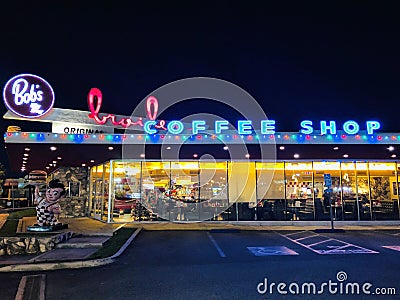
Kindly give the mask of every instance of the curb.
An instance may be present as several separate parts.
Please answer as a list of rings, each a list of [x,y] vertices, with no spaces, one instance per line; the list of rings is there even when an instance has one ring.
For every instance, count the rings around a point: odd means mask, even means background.
[[[0,268],[0,272],[15,272],[38,271],[58,270],[63,269],[75,269],[80,268],[95,267],[110,264],[114,262],[118,256],[120,256],[136,237],[140,232],[143,228],[137,228],[135,231],[119,250],[119,251],[112,256],[100,259],[88,260],[82,260],[66,262],[43,263],[31,264],[27,264],[11,265]]]

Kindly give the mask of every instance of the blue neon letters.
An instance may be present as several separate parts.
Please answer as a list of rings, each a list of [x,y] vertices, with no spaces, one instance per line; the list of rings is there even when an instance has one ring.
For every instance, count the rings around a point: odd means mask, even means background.
[[[208,126],[205,120],[193,120],[191,124],[191,128],[185,128],[185,124],[180,121],[174,120],[167,123],[167,131],[171,134],[181,134],[186,129],[191,134],[209,133],[214,134],[228,133],[233,131],[229,129],[230,122],[226,120],[216,120],[214,123],[214,128],[207,129]],[[254,123],[250,120],[237,120],[237,133],[241,135],[249,135],[255,132],[258,133],[272,135],[276,133],[276,124],[275,120],[261,120],[260,125],[260,130],[252,125]],[[320,127],[320,131],[314,130],[313,121],[309,120],[303,120],[300,124],[301,128],[299,133],[308,135],[313,134],[319,134],[323,135],[330,134],[337,134],[338,130],[337,122],[331,120],[329,121],[321,120],[319,123]],[[344,122],[339,130],[343,130],[343,132],[349,135],[355,135],[360,133],[360,126],[355,120],[349,120]],[[152,120],[144,123],[143,129],[148,134],[154,134],[158,133],[157,125],[157,121]],[[375,133],[373,132],[381,128],[381,124],[377,121],[366,121],[366,132],[370,135]],[[231,125],[231,129],[235,126]]]

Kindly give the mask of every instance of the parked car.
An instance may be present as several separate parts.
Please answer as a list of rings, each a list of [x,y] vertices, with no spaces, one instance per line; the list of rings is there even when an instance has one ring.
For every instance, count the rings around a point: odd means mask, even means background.
[[[136,200],[134,199],[114,199],[114,203],[113,214],[116,215],[122,215],[128,213],[130,214],[136,203]],[[108,202],[106,202],[105,207],[106,210],[108,210]]]
[[[114,202],[114,212],[117,211],[118,211],[119,214],[130,213],[131,213],[132,209],[133,209],[136,202],[136,200],[135,199],[131,199],[123,200],[115,199]]]

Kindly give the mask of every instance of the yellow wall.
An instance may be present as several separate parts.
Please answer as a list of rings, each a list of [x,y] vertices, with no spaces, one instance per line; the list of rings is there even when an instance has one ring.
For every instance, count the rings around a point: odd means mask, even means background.
[[[229,191],[229,200],[232,204],[232,202],[250,202],[256,204],[256,179],[255,162],[231,162],[229,165],[229,175],[228,179]]]

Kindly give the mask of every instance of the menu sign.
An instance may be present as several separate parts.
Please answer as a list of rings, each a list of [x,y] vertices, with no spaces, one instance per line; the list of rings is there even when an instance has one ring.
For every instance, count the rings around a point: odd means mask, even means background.
[[[35,75],[29,74],[21,74],[10,79],[5,86],[3,92],[4,103],[9,110],[22,117],[29,118],[36,118],[44,115],[53,108],[55,96],[52,87],[43,79]]]

